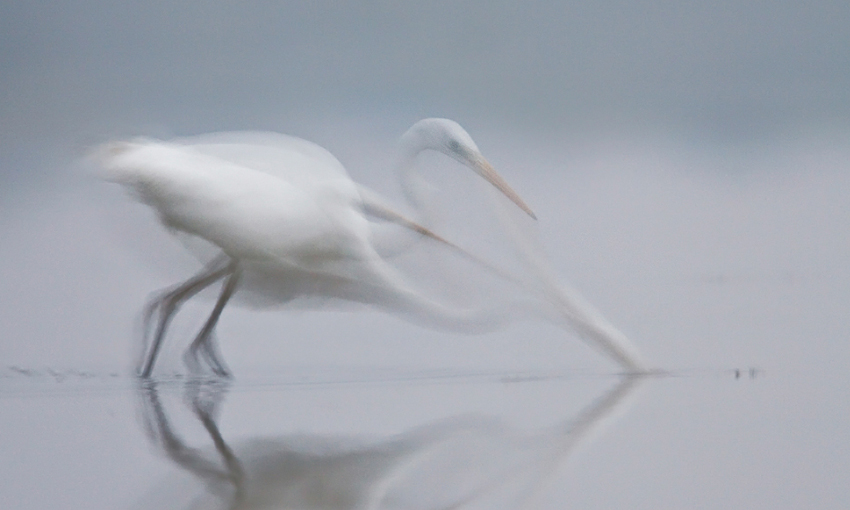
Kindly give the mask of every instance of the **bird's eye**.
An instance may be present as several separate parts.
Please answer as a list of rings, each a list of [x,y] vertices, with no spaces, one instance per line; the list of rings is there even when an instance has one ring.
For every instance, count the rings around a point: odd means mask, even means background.
[[[463,148],[460,143],[456,140],[452,139],[453,140],[450,140],[448,145],[450,150],[455,153],[462,154],[465,152]]]

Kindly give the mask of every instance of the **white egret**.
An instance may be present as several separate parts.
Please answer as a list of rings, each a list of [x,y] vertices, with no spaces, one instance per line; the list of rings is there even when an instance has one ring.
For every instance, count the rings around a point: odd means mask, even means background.
[[[458,329],[490,327],[509,318],[503,309],[460,309],[446,306],[419,293],[377,252],[373,218],[391,222],[449,246],[481,262],[422,225],[394,211],[380,196],[353,182],[339,161],[324,149],[308,141],[274,133],[224,133],[168,142],[146,139],[106,143],[97,153],[106,179],[120,183],[132,191],[138,199],[153,208],[166,228],[206,240],[221,251],[202,272],[150,302],[145,315],[146,330],[156,314],[159,318],[140,368],[140,375],[149,378],[169,322],[184,301],[223,278],[225,282],[212,312],[183,358],[191,370],[199,369],[199,353],[215,373],[227,376],[227,371],[216,352],[212,334],[223,309],[235,291],[250,281],[281,302],[307,296],[371,303],[415,318]],[[411,167],[417,154],[427,150],[440,151],[471,169],[532,218],[534,213],[511,187],[493,170],[467,132],[455,122],[445,119],[425,119],[414,124],[400,139],[403,170]],[[642,370],[643,364],[624,336],[593,311],[549,281],[536,288],[538,295],[559,309],[556,314],[585,337],[589,338],[630,371]],[[536,269],[541,264],[524,248]],[[540,280],[550,276],[537,270]],[[407,195],[415,203],[413,191]]]

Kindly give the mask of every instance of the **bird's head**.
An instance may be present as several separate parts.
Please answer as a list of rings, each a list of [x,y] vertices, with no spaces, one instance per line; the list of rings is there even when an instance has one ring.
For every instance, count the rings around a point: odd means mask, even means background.
[[[537,219],[529,207],[496,171],[483,156],[470,135],[456,122],[449,119],[435,118],[429,118],[418,121],[402,136],[401,141],[402,157],[409,162],[419,153],[426,150],[434,150],[445,154],[471,169],[494,186],[532,218]]]

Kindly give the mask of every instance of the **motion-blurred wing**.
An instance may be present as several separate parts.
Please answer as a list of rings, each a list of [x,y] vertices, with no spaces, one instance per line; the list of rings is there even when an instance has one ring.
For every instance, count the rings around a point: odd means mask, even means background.
[[[317,144],[295,137],[272,132],[248,131],[239,132],[221,132],[178,139],[174,142],[185,145],[196,151],[279,177],[293,185],[303,189],[328,181],[351,180],[342,164],[329,152]]]

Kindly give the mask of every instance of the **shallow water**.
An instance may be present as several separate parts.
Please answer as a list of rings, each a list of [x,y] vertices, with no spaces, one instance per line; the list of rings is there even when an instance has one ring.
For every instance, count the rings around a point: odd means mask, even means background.
[[[8,508],[441,508],[553,508],[566,504],[580,508],[715,508],[719,506],[767,508],[841,508],[847,500],[848,450],[842,439],[850,413],[840,394],[802,394],[798,387],[829,382],[828,375],[767,372],[745,367],[729,370],[692,370],[633,379],[608,372],[494,372],[304,369],[238,378],[230,384],[164,378],[143,384],[116,374],[30,373],[7,369],[0,395],[4,432],[0,445],[4,458],[16,461],[3,463],[3,507]]]
[[[668,372],[644,379],[610,403],[622,379],[603,357],[566,331],[525,321],[489,335],[464,336],[428,331],[375,312],[260,313],[229,306],[218,329],[221,349],[236,378],[224,389],[206,385],[201,400],[188,395],[179,355],[208,311],[208,302],[186,305],[158,362],[156,396],[131,377],[129,347],[136,344],[133,321],[150,292],[186,278],[197,266],[142,208],[84,186],[39,190],[0,219],[0,248],[3,297],[0,320],[9,338],[0,345],[0,457],[0,508],[31,509],[54,508],[216,508],[236,503],[262,508],[258,494],[299,508],[637,508],[846,508],[850,503],[850,413],[846,314],[850,303],[846,198],[850,181],[844,168],[848,144],[799,143],[739,157],[648,147],[561,154],[549,146],[533,175],[511,180],[535,203],[541,237],[558,271],[631,338],[653,365]],[[527,151],[507,144],[490,157],[502,168],[524,168]],[[722,173],[725,164],[746,171]]]

